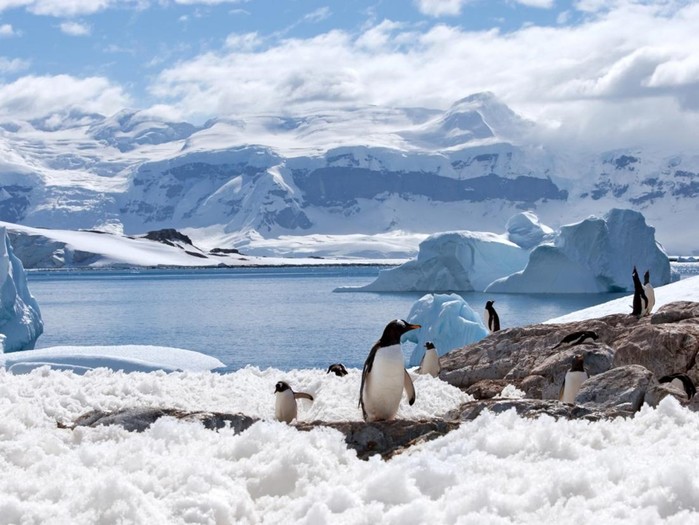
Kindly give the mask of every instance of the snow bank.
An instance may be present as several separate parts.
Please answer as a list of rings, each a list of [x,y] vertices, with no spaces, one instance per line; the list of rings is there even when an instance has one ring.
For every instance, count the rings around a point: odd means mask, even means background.
[[[381,271],[375,281],[363,287],[342,287],[335,291],[366,291],[377,292],[410,291],[441,292],[448,291],[481,291],[495,279],[512,273],[524,267],[529,253],[501,235],[485,232],[456,231],[431,235],[420,243],[417,258],[407,262],[398,267]]]
[[[418,366],[425,352],[424,344],[428,341],[433,342],[439,355],[444,355],[455,348],[459,348],[484,338],[488,332],[481,318],[469,305],[463,298],[455,294],[427,294],[414,303],[407,318],[409,322],[421,325],[421,329],[408,332],[403,338],[416,344],[409,361],[409,366]]]
[[[699,276],[688,278],[663,286],[654,289],[656,302],[655,301],[654,313],[663,305],[677,301],[695,301],[699,302]],[[548,320],[546,323],[562,323],[571,322],[600,317],[607,315],[622,313],[630,314],[632,310],[632,305],[633,295],[629,295],[608,302],[573,312],[569,314]]]
[[[632,210],[611,209],[603,219],[592,217],[580,222],[562,227],[554,242],[554,246],[539,246],[533,250],[524,270],[493,282],[485,291],[492,293],[602,293],[634,290],[631,275],[634,264],[641,275],[649,269],[653,287],[669,283],[671,279],[670,261],[655,240],[653,227],[647,225],[642,214]]]
[[[0,324],[1,348],[2,352],[14,352],[20,350],[33,348],[37,339],[43,333],[43,322],[38,304],[29,291],[25,272],[21,262],[14,254],[5,228],[0,226]]]
[[[695,436],[699,415],[683,408],[670,396],[655,409],[645,408],[633,418],[599,422],[555,420],[549,416],[525,420],[512,411],[499,415],[486,413],[449,434],[419,445],[387,462],[376,458],[363,462],[345,446],[343,434],[326,427],[303,433],[288,425],[271,421],[258,422],[240,436],[225,428],[213,432],[196,423],[163,418],[143,433],[128,432],[118,427],[63,429],[56,426],[92,408],[112,409],[142,404],[205,410],[234,410],[246,403],[263,403],[271,418],[274,381],[285,376],[270,370],[261,391],[246,388],[259,372],[250,370],[235,374],[127,374],[97,371],[80,376],[64,372],[39,371],[17,377],[0,370],[0,464],[0,518],[7,523],[248,523],[591,523],[691,523],[699,519],[698,498],[699,441]],[[327,383],[340,384],[345,379],[328,375]],[[325,381],[318,370],[307,381]],[[417,405],[424,391],[419,383]],[[444,383],[428,377],[430,384]]]
[[[13,373],[26,373],[43,366],[60,370],[68,370],[80,374],[96,368],[105,368],[117,371],[132,372],[147,372],[160,370],[168,372],[181,371],[207,371],[226,366],[216,358],[194,351],[158,346],[125,345],[123,346],[62,346],[17,352],[0,356],[0,365]]]

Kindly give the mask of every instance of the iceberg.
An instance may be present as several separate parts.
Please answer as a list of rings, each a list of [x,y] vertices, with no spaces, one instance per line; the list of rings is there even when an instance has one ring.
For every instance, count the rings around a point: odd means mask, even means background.
[[[631,291],[633,287],[631,276],[633,266],[637,267],[640,273],[650,270],[651,282],[654,287],[668,284],[671,280],[670,260],[655,240],[655,229],[646,224],[643,214],[632,210],[612,209],[603,218],[591,217],[575,224],[562,226],[552,245],[539,245],[531,252],[528,263],[524,269],[511,275],[497,280],[487,287],[486,292],[493,293],[598,293]]]
[[[362,287],[341,287],[335,291],[343,291],[393,292],[400,291],[437,292],[468,291],[482,291],[494,280],[522,269],[528,260],[528,251],[507,239],[506,236],[487,232],[454,231],[430,235],[420,243],[417,258],[409,261],[395,268],[380,271],[375,281]]]
[[[525,249],[530,249],[553,237],[554,231],[553,229],[541,223],[538,218],[533,212],[526,211],[517,214],[511,217],[506,224],[507,238],[512,242]]]
[[[5,228],[0,226],[0,302],[0,341],[2,353],[34,348],[37,339],[43,332],[43,323],[38,303],[31,294],[27,285],[26,273],[20,260],[15,256]]]
[[[424,345],[428,340],[433,342],[440,357],[452,350],[480,340],[487,336],[488,332],[481,318],[460,295],[452,294],[426,294],[413,304],[407,319],[411,323],[420,324],[422,328],[407,333],[404,337],[405,341],[417,343],[409,361],[409,366],[418,366],[425,351]]]

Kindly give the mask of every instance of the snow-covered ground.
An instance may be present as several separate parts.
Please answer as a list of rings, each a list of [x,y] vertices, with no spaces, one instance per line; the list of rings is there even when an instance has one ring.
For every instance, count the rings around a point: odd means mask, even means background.
[[[300,420],[358,420],[357,396],[361,371],[354,369],[343,379],[321,370],[261,370],[250,367],[225,375],[208,372],[120,372],[97,368],[82,375],[42,367],[18,376],[0,368],[0,523],[402,523],[678,523],[691,523],[698,519],[699,483],[695,475],[699,465],[698,417],[669,396],[655,409],[646,406],[634,418],[595,422],[521,418],[513,411],[498,415],[487,413],[445,436],[415,447],[387,462],[375,458],[364,462],[345,446],[341,433],[325,428],[303,433],[288,425],[272,421],[275,381],[286,380],[296,390],[314,394],[314,403],[300,402]],[[112,410],[143,405],[209,411],[242,412],[265,419],[238,436],[227,428],[214,433],[197,423],[161,418],[144,433],[130,433],[119,427],[65,429],[57,427],[92,409]],[[433,377],[416,377],[417,400],[413,408],[402,402],[398,417],[416,419],[439,415],[467,400],[469,396]],[[699,276],[656,289],[657,306],[673,300],[699,300]],[[597,307],[597,316],[626,306],[627,298]]]

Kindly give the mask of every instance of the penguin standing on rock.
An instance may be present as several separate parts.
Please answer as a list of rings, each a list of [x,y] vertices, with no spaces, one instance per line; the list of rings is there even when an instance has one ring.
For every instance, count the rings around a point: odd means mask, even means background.
[[[647,315],[651,314],[655,303],[655,297],[654,290],[650,282],[650,276],[649,271],[646,271],[644,275],[644,280],[643,289],[647,299],[647,303],[645,308],[643,310],[642,315]]]
[[[639,317],[641,316],[648,303],[648,299],[644,291],[643,285],[642,285],[636,268],[634,265],[632,273],[632,277],[634,286],[634,292],[632,310],[632,315]]]
[[[560,390],[559,399],[562,403],[574,404],[575,398],[582,384],[589,376],[587,372],[584,368],[584,357],[582,354],[578,354],[573,357],[571,368],[567,372]]]
[[[500,322],[499,317],[492,304],[496,301],[491,300],[486,302],[484,318],[485,318],[487,329],[492,333],[500,330]]]
[[[437,377],[442,369],[439,360],[439,356],[433,343],[429,341],[424,344],[426,350],[419,365],[418,374],[428,374],[433,377]]]
[[[278,381],[275,386],[275,393],[276,397],[275,404],[275,419],[283,422],[290,423],[297,415],[297,406],[296,399],[302,398],[313,401],[313,397],[309,394],[301,392],[294,392],[288,384],[283,381]]]
[[[420,328],[420,325],[407,323],[403,320],[392,320],[385,328],[381,337],[372,347],[363,367],[360,389],[359,405],[362,409],[363,417],[367,422],[393,419],[397,413],[403,391],[407,393],[409,405],[413,405],[415,401],[415,390],[410,376],[405,368],[404,359],[400,343],[401,336],[408,331]]]
[[[330,364],[326,373],[331,373],[331,372],[340,377],[342,377],[348,374],[348,373],[344,365],[340,363]]]

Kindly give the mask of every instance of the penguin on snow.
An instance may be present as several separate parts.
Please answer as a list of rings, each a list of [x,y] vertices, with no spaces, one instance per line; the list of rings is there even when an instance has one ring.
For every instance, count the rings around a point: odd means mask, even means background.
[[[493,305],[493,303],[496,301],[490,300],[486,302],[484,317],[486,324],[487,329],[492,333],[500,330],[500,322],[499,317]]]
[[[634,265],[632,273],[632,277],[634,286],[634,291],[632,309],[632,315],[640,317],[648,304],[648,299],[646,295],[642,284],[641,283],[636,267]]]
[[[696,394],[696,388],[693,381],[687,374],[681,373],[676,373],[661,377],[659,380],[660,383],[668,383],[672,386],[680,390],[684,391],[690,401]]]
[[[649,315],[652,311],[655,304],[655,296],[653,287],[650,282],[650,274],[647,270],[644,275],[644,279],[643,288],[647,301],[646,307],[642,310],[642,315]]]
[[[582,354],[578,354],[573,357],[571,367],[567,372],[560,390],[559,399],[562,403],[574,404],[575,398],[582,384],[589,376],[587,372],[584,368],[584,357]]]
[[[342,377],[348,374],[348,373],[344,365],[340,363],[334,363],[329,366],[328,369],[326,373],[331,373],[331,372],[340,377]]]
[[[363,367],[360,389],[359,403],[365,420],[369,422],[393,419],[397,413],[403,391],[407,393],[409,405],[413,405],[415,401],[415,390],[410,376],[405,368],[404,359],[400,343],[401,336],[408,331],[420,328],[419,325],[396,319],[391,321],[387,324],[381,337],[372,347]]]
[[[557,344],[551,349],[557,348],[563,345],[567,345],[569,347],[575,346],[584,343],[588,339],[597,340],[599,336],[596,332],[589,330],[583,330],[574,332],[567,335]]]
[[[433,377],[437,377],[441,371],[441,367],[438,354],[436,350],[435,345],[429,341],[425,343],[425,352],[421,360],[418,370],[417,370],[419,374],[428,374]]]
[[[289,385],[289,384],[283,381],[278,381],[275,386],[275,419],[283,422],[290,423],[297,415],[297,406],[296,399],[307,399],[313,402],[314,398],[310,394],[299,392],[294,392]]]

